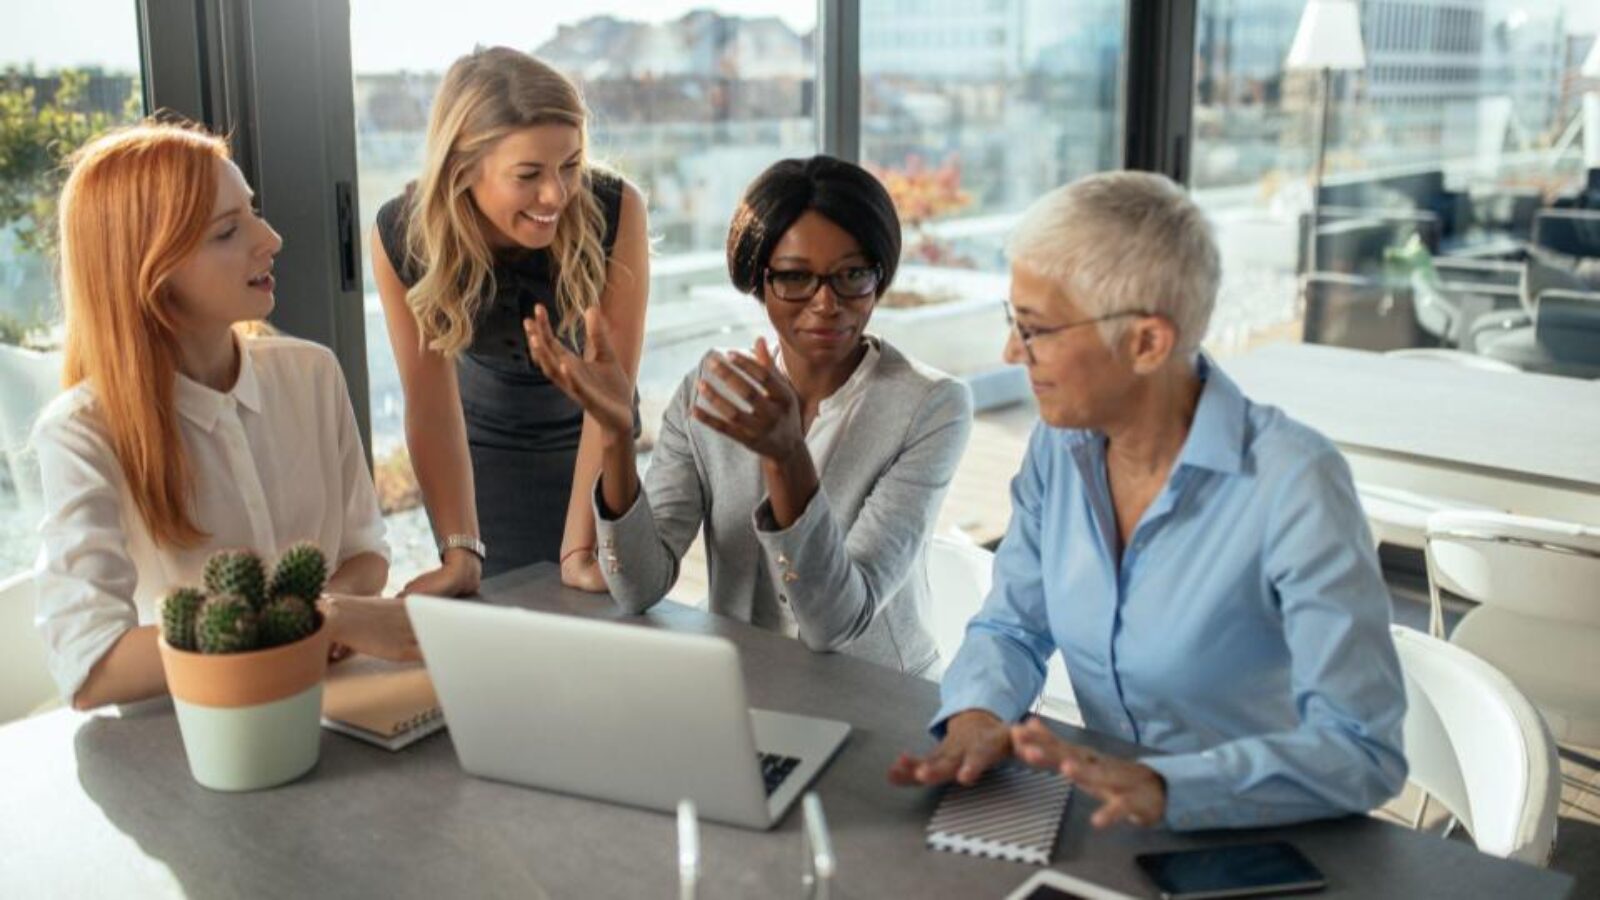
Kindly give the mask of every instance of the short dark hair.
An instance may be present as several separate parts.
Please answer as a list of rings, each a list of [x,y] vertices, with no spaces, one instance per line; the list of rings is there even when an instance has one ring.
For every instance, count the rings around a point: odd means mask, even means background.
[[[748,186],[732,220],[727,241],[727,263],[732,282],[740,291],[762,298],[764,272],[776,244],[804,213],[814,210],[852,235],[870,261],[880,267],[882,275],[876,293],[880,297],[888,290],[898,267],[902,243],[900,223],[893,202],[884,186],[862,167],[824,154],[804,159],[785,159],[771,165]]]

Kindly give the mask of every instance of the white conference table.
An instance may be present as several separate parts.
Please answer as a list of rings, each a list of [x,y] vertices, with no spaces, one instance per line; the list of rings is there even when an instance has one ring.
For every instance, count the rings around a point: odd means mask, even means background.
[[[1305,344],[1277,344],[1219,362],[1252,400],[1276,406],[1331,438],[1346,456],[1358,482],[1470,501],[1524,515],[1600,524],[1600,382],[1528,373],[1502,373],[1347,348]]]

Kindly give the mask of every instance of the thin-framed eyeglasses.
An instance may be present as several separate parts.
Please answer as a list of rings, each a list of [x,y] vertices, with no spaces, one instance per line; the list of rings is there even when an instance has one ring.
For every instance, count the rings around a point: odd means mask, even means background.
[[[1119,318],[1152,316],[1157,314],[1144,309],[1120,311],[1060,325],[1039,327],[1024,325],[1019,321],[1009,300],[1002,300],[1008,326],[1018,337],[1030,365],[1037,363],[1032,344],[1036,339],[1067,331],[1079,327]]]
[[[861,299],[875,294],[882,278],[882,270],[877,264],[848,266],[834,272],[821,274],[802,269],[766,269],[764,279],[775,297],[783,301],[799,303],[811,301],[824,281],[828,284],[835,298],[842,301]]]

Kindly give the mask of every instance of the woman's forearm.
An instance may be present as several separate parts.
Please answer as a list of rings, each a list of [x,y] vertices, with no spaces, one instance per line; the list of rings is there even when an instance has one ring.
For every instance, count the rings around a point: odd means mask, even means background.
[[[326,592],[367,596],[381,593],[387,582],[389,567],[388,561],[378,553],[367,552],[356,555],[344,561],[328,579],[325,586]]]
[[[808,448],[803,444],[785,461],[762,458],[762,470],[768,491],[773,518],[779,530],[787,529],[802,516],[820,486],[820,480]]]
[[[131,628],[122,635],[91,669],[88,677],[70,701],[77,710],[87,710],[114,703],[127,703],[150,698],[166,693],[165,673],[158,651],[159,628],[155,624]]]
[[[407,445],[426,509],[437,536],[442,537],[454,534],[479,535],[475,498],[475,482],[461,413],[450,404],[420,397],[407,400],[406,427]]]
[[[592,498],[596,479],[601,475],[604,441],[601,429],[589,415],[584,418],[574,472],[560,554],[564,560],[568,553],[584,547],[593,549],[595,545],[595,531]]]
[[[620,517],[631,508],[639,494],[639,482],[634,444],[631,433],[625,434],[602,433],[600,442],[601,496],[604,508],[603,512],[610,518]]]

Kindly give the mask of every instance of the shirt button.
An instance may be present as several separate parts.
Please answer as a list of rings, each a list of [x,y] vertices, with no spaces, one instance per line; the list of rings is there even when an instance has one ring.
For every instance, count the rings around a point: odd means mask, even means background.
[[[789,605],[789,600],[786,595],[780,594],[779,598],[780,602],[784,605]]]

